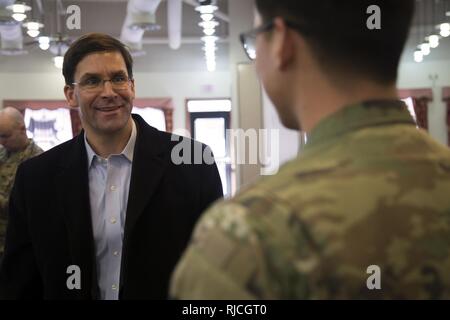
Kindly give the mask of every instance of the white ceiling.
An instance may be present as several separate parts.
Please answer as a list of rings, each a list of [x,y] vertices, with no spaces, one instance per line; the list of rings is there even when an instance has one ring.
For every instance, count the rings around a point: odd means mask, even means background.
[[[161,25],[161,29],[156,32],[146,32],[144,36],[144,50],[148,53],[144,56],[135,58],[135,72],[187,72],[206,71],[206,68],[200,41],[202,31],[198,24],[200,20],[199,15],[191,4],[183,3],[182,38],[185,40],[179,50],[173,50],[168,47],[166,1],[163,1],[157,11],[157,23]],[[59,30],[74,38],[88,32],[103,32],[118,37],[126,15],[127,0],[61,0],[64,6],[75,4],[81,8],[81,30],[70,31],[65,29],[65,20],[61,19]],[[51,58],[51,53],[41,51],[36,45],[25,47],[29,51],[29,55],[13,57],[0,56],[0,72],[54,72],[54,68]],[[438,3],[445,0],[416,0],[417,8],[410,36],[402,58],[402,62],[414,62],[413,53],[421,36],[422,38],[425,30],[430,30],[433,20],[430,7],[434,2]],[[217,54],[217,71],[229,71],[229,51],[228,38],[229,30],[228,23],[218,18],[221,23],[217,32],[222,39]],[[56,0],[40,0],[43,6],[44,12],[43,20],[45,24],[44,33],[49,34],[56,34],[58,30],[55,11],[56,5]],[[437,49],[433,49],[430,55],[425,57],[424,61],[450,60],[450,38],[441,39],[441,44]],[[219,10],[225,17],[228,13],[228,0],[218,0]],[[31,38],[26,37],[24,41],[31,41]]]
[[[173,72],[206,71],[206,65],[200,39],[203,35],[202,29],[197,25],[201,20],[193,5],[189,4],[196,1],[183,1],[182,44],[179,50],[171,50],[168,45],[167,22],[167,2],[163,0],[157,10],[156,21],[161,27],[160,31],[145,32],[143,42],[146,55],[141,57],[135,57],[135,72]],[[61,0],[65,8],[70,5],[78,5],[81,10],[81,30],[67,30],[65,21],[65,17],[60,17],[59,22],[56,14],[56,0],[41,0],[44,16],[39,16],[35,1],[35,17],[40,17],[45,26],[42,34],[49,35],[56,35],[59,31],[73,39],[89,32],[99,32],[106,33],[119,38],[126,15],[127,0]],[[24,47],[30,54],[22,56],[0,56],[0,72],[53,72],[55,68],[51,59],[52,53],[40,50],[36,43]],[[222,19],[216,18],[220,23],[216,33],[221,39],[218,44],[217,61],[217,71],[223,71],[228,70],[228,23]],[[219,17],[228,15],[227,0],[218,0]],[[34,42],[32,38],[28,37],[24,31],[25,36],[24,43]]]

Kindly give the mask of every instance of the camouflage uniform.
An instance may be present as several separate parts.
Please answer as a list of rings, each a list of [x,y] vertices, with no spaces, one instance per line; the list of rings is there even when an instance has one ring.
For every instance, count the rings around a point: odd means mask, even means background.
[[[416,128],[404,104],[399,101],[373,101],[350,106],[325,119],[311,132],[307,145],[299,158],[283,166],[277,175],[266,178],[231,200],[218,203],[204,215],[197,226],[191,243],[172,276],[171,297],[182,299],[402,299],[450,299],[450,149],[436,142],[425,132]],[[370,265],[379,266],[381,273],[381,290],[369,290],[367,283],[372,274],[367,272]]]
[[[7,221],[7,208],[9,195],[13,186],[16,170],[20,163],[43,152],[30,138],[27,148],[22,151],[13,153],[8,156],[3,147],[3,153],[0,149],[0,256],[3,252]]]

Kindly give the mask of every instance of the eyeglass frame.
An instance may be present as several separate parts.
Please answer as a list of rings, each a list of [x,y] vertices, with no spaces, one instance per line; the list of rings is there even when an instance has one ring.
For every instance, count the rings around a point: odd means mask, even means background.
[[[115,86],[113,82],[111,81],[115,78],[114,77],[109,79],[102,79],[99,77],[97,78],[102,81],[101,82],[101,86],[100,83],[99,83],[98,87],[92,88],[91,89],[87,88],[83,88],[83,84],[80,82],[73,82],[72,84],[73,86],[77,85],[80,86],[80,89],[88,91],[90,90],[93,91],[101,91],[104,87],[106,82],[110,82],[113,89],[116,90],[126,90],[127,88],[117,88],[113,87]],[[119,75],[127,78],[126,82],[127,86],[128,87],[131,81],[132,83],[133,79],[134,78],[129,78],[128,75]]]
[[[248,31],[240,34],[240,40],[244,50],[248,58],[252,61],[256,60],[250,56],[247,49],[246,48],[247,39],[251,38],[252,36],[255,40],[258,34],[262,33],[267,32],[274,28],[275,24],[274,20],[272,20],[258,27]],[[306,28],[304,26],[297,23],[285,20],[282,20],[285,22],[286,26],[291,28],[302,32],[305,33]]]

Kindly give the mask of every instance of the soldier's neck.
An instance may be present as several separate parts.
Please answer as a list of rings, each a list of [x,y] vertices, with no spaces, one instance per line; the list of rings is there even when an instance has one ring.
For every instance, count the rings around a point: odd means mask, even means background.
[[[368,81],[362,81],[346,88],[333,86],[327,83],[309,83],[305,85],[310,87],[299,91],[302,95],[297,97],[296,114],[298,123],[300,123],[302,130],[308,133],[321,121],[349,105],[353,105],[364,101],[373,100],[393,100],[398,99],[397,90],[395,84],[381,85]]]

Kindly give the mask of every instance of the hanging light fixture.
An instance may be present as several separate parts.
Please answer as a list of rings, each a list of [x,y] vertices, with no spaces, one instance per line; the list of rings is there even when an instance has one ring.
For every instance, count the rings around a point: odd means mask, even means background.
[[[44,51],[49,49],[50,47],[50,38],[47,36],[42,36],[38,38],[39,44],[40,49],[44,50]]]
[[[434,34],[433,34],[428,37],[428,41],[430,48],[437,48],[439,45],[439,39],[440,39],[438,35]]]
[[[430,48],[432,48],[433,49],[438,47],[439,46],[439,42],[440,36],[435,32],[437,31],[432,29],[431,33],[427,38]],[[431,10],[432,12],[431,13],[432,25],[435,25],[437,20],[438,20],[437,15],[438,10],[439,12],[439,8],[437,8],[438,4],[437,2],[433,1]]]
[[[423,54],[421,50],[416,50],[414,53],[414,58],[415,62],[419,63],[423,61]]]
[[[16,21],[20,22],[24,21],[27,17],[26,12],[30,11],[31,9],[31,7],[26,5],[27,4],[19,2],[6,7],[6,9],[7,9],[13,12],[12,15],[12,16]]]
[[[450,35],[450,23],[442,23],[442,25],[441,23],[439,27],[440,29],[440,35],[445,38],[445,37],[449,37]]]
[[[194,9],[200,13],[201,22],[198,25],[202,28],[205,36],[200,39],[204,42],[203,50],[205,55],[207,70],[211,72],[216,71],[216,54],[217,48],[216,43],[219,38],[215,36],[216,29],[219,25],[218,21],[214,20],[214,13],[219,9],[216,5],[216,0],[199,0],[199,6]]]
[[[450,1],[446,0],[446,1],[442,3],[443,9],[442,7],[442,11],[445,13],[442,18],[441,23],[437,26],[440,31],[440,33],[439,33],[441,37],[445,38],[450,36],[450,22],[448,18],[449,16],[450,18]]]
[[[425,43],[420,44],[419,47],[423,55],[424,56],[425,56],[429,55],[431,51],[430,49],[430,45],[428,43],[424,42]]]
[[[199,4],[199,6],[198,6],[194,9],[202,14],[214,14],[214,12],[218,10],[218,8],[215,3],[215,0],[198,0]]]
[[[55,67],[59,69],[62,69],[64,60],[64,57],[60,55],[56,56],[53,59]]]
[[[31,37],[35,38],[36,37],[40,34],[40,30],[43,26],[43,24],[36,21],[28,21],[22,24],[26,29],[27,27],[27,34]]]

